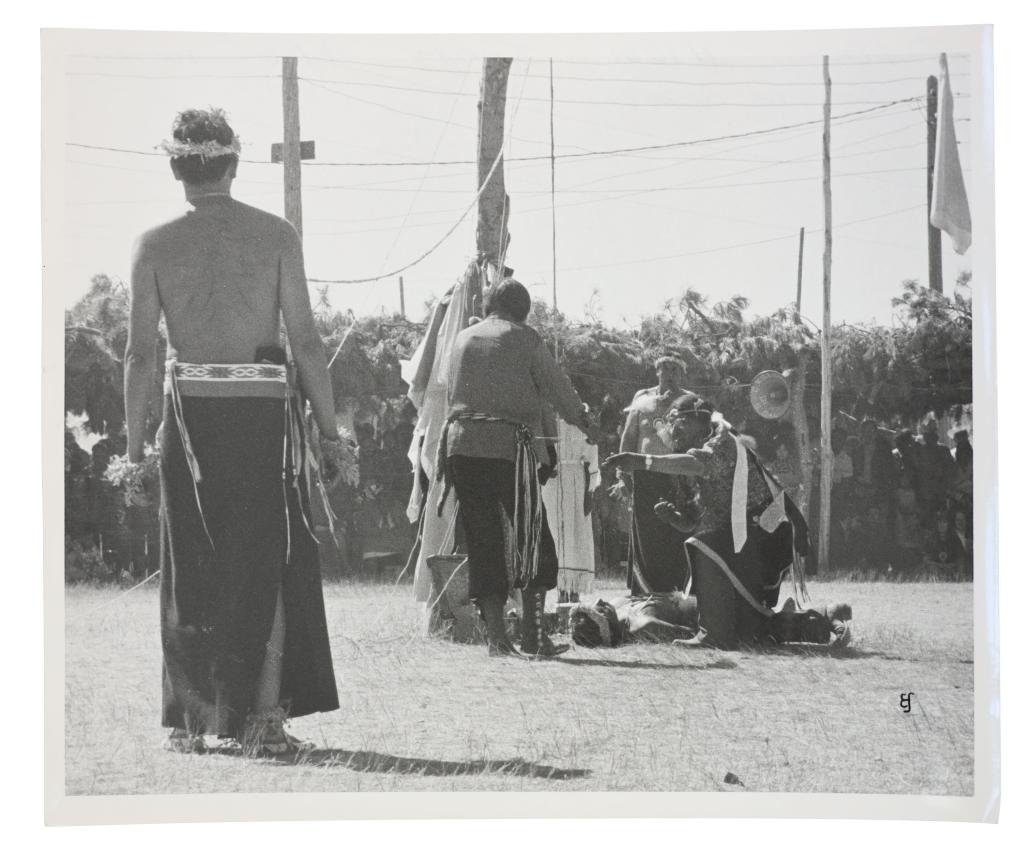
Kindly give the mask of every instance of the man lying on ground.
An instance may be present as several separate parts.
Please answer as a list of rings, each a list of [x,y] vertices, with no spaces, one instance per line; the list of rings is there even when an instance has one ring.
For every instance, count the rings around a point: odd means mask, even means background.
[[[594,605],[577,604],[570,613],[570,629],[574,644],[583,647],[616,647],[628,643],[658,643],[681,642],[695,638],[699,630],[699,615],[697,598],[680,593],[672,593],[620,599],[613,604],[599,599]],[[764,638],[773,643],[808,643],[841,646],[848,644],[851,635],[848,623],[852,617],[852,610],[847,604],[833,604],[823,607],[797,611],[793,600],[789,599],[783,607],[770,618]]]

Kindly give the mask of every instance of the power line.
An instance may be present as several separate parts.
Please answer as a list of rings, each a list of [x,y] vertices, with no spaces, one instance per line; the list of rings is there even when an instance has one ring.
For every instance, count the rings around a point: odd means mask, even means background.
[[[671,168],[691,163],[718,161],[729,162],[752,162],[758,164],[749,168],[698,178],[697,182],[725,178],[778,166],[804,162],[815,159],[817,155],[811,155],[780,160],[751,160],[710,157],[694,157],[680,158],[661,166],[640,170],[610,174],[593,180],[565,187],[563,191],[573,191],[600,181],[609,180]],[[311,188],[326,190],[376,189],[385,187],[389,184],[416,179],[408,177],[390,181],[374,181],[361,184],[329,184],[311,185]],[[833,159],[841,159],[867,156],[920,147],[924,142],[916,142],[908,144],[857,152],[838,156]],[[469,171],[452,174],[430,176],[430,179],[445,180],[453,178],[464,178],[470,176]],[[424,192],[446,191],[451,192],[455,190],[440,190],[424,188]],[[621,189],[599,190],[617,192]],[[906,170],[917,170],[916,166]],[[427,180],[426,175],[420,180]]]
[[[759,164],[751,168],[700,178],[696,182],[719,179],[782,165],[794,164],[814,159],[816,155],[780,160],[751,160],[717,157],[691,157],[675,159],[666,164],[651,168],[602,176],[594,180],[568,187],[562,191],[583,191],[579,188],[599,182],[676,167],[687,163],[716,161],[731,162],[751,162]],[[389,183],[398,183],[418,179],[413,176],[389,181],[374,181],[361,184],[307,184],[306,189],[312,191],[361,190],[383,189]],[[924,143],[916,142],[902,145],[856,152],[838,156],[834,159],[869,156],[917,147]],[[153,174],[152,170],[134,168],[104,163],[93,163],[86,161],[71,161],[77,164],[132,172]],[[163,203],[167,199],[136,199],[132,200],[95,200],[82,203],[95,204]],[[419,178],[420,183],[427,179],[440,179],[463,178],[470,176],[471,171],[445,175],[425,175]],[[237,178],[240,183],[263,185],[276,185],[277,181]],[[847,173],[852,176],[862,176],[898,170],[881,170],[874,172],[863,172]],[[668,187],[645,190],[641,192],[690,187],[690,183]],[[875,136],[858,140],[843,147],[848,147],[881,137]],[[881,135],[889,135],[917,126],[916,123]],[[623,188],[613,188],[594,192],[621,192]],[[404,218],[400,216],[376,217],[384,220]],[[742,185],[732,184],[696,188],[711,188]],[[454,210],[427,211],[431,213],[458,212]],[[773,181],[763,181],[743,185],[755,185]],[[329,219],[316,219],[311,221],[334,221]],[[805,180],[810,178],[796,178],[793,180]],[[366,231],[388,230],[384,228]],[[362,218],[353,221],[368,221]],[[422,191],[430,192],[435,190],[426,189]],[[267,196],[276,193],[262,193]],[[917,166],[907,170],[914,171]],[[444,190],[449,193],[456,190]]]
[[[381,269],[385,268],[392,252],[400,240],[404,229],[408,222],[409,216],[413,211],[419,192],[430,174],[431,166],[427,166],[421,177],[415,193],[410,200],[404,217],[396,232],[391,245],[381,263]],[[452,103],[446,123],[442,128],[433,151],[432,158],[436,159],[450,124],[454,116],[458,101],[457,97]],[[463,86],[465,83],[465,76],[463,76]]]
[[[477,203],[490,183],[499,166],[503,161],[503,157],[506,146],[513,137],[511,132],[512,128],[510,123],[509,132],[502,140],[502,144],[496,154],[488,172],[478,189],[473,199],[455,222],[449,229],[437,242],[418,257],[404,266],[385,274],[359,279],[306,279],[310,283],[330,284],[335,283],[348,284],[369,283],[393,277],[415,266],[435,251],[451,236]],[[512,114],[512,122],[517,114],[519,105],[518,100]]]
[[[200,79],[280,79],[280,74],[243,74],[201,73],[167,74],[133,74],[106,72],[99,72],[87,71],[83,72],[71,71],[66,71],[64,76],[75,77],[90,77],[136,79],[157,80]]]
[[[815,154],[781,160],[756,160],[748,161],[759,164],[748,168],[700,178],[697,181],[712,180],[744,174],[781,165],[795,164],[819,159],[821,155]],[[650,173],[676,167],[684,162],[700,162],[704,159],[697,157],[669,163],[665,165],[627,172],[603,176],[564,188],[570,191],[605,181],[633,175]],[[833,157],[833,159],[840,159],[866,156],[919,147],[925,143],[920,141],[903,145],[886,148],[864,151]],[[734,160],[734,162],[743,162],[743,160]]]
[[[821,119],[815,119],[718,136],[631,147],[584,151],[576,153],[556,154],[556,160],[620,155],[648,151],[664,150],[766,135],[798,128],[815,126],[821,123]],[[439,161],[321,162],[311,161],[305,166],[358,167],[393,167],[439,165],[474,165],[473,160]],[[921,100],[924,96],[915,96],[896,100],[835,116],[834,120],[853,118],[875,113],[896,106],[915,103]],[[75,142],[65,142],[65,146],[120,153],[150,156],[166,156],[158,152],[102,146]],[[539,155],[508,158],[508,162],[547,161],[550,155]],[[250,164],[271,165],[270,161],[244,159],[240,161]]]
[[[648,102],[558,98],[555,103],[574,105],[626,107],[637,108],[784,108],[819,107],[820,102]],[[399,85],[388,83],[302,76],[300,79],[308,83],[363,87],[432,95],[466,97],[474,96],[473,92],[461,92]],[[169,75],[151,74],[128,74],[105,72],[65,72],[69,76],[138,79],[277,79],[279,75],[267,74],[249,74],[235,75],[194,73]],[[884,103],[876,100],[836,101],[835,106],[860,106]],[[520,99],[528,102],[549,103],[549,98],[524,96]],[[708,84],[684,81],[661,81],[703,87]],[[646,82],[639,80],[616,80],[607,82]],[[817,85],[821,84],[801,83],[800,85]],[[917,78],[903,78],[913,82]],[[776,85],[796,85],[788,83],[780,83]],[[958,98],[964,93],[955,93]]]
[[[679,108],[753,108],[820,107],[820,102],[661,102],[607,101],[588,99],[577,99],[559,98],[554,102],[561,104],[596,106]],[[345,80],[302,76],[302,80],[325,87],[329,85],[357,86],[424,94],[447,96],[457,95],[469,96],[473,93],[461,93],[450,90],[442,90],[398,85],[389,83]],[[854,106],[877,105],[887,102],[874,100],[837,102],[837,106]],[[549,98],[524,96],[523,101],[549,104]]]
[[[710,143],[759,136],[797,128],[815,126],[821,123],[821,118],[741,132],[710,137],[640,146],[587,151],[576,153],[556,154],[556,160],[562,160],[636,153],[645,151],[664,150]],[[836,120],[858,117],[877,112],[896,106],[920,102],[924,96],[920,95],[900,99],[835,116]],[[550,155],[540,155],[509,158],[509,161],[547,161]],[[363,165],[411,165],[408,163],[372,163]],[[472,161],[449,161],[444,164],[472,164]],[[356,165],[339,163],[320,163],[317,165]]]
[[[820,68],[820,62],[792,63],[773,62],[768,64],[732,63],[714,60],[699,62],[629,59],[621,60],[605,59],[601,60],[567,59],[559,58],[560,63],[582,65],[647,65],[679,67],[737,68],[748,67],[801,67]],[[68,54],[69,58],[120,61],[201,61],[268,60],[281,61],[281,54],[238,54],[234,55],[194,54],[169,55],[165,54],[80,54]],[[830,66],[852,66],[908,63],[930,61],[936,61],[935,53],[929,53],[876,59],[842,61],[830,60]],[[378,63],[334,57],[292,53],[300,59],[336,63],[378,65],[385,67],[412,67]],[[970,59],[970,53],[948,53],[948,59]]]
[[[166,158],[166,154],[154,150],[150,151],[113,147],[66,141],[64,144],[69,147],[73,147],[85,149],[119,153],[125,153],[146,156]],[[265,161],[240,158],[239,162],[250,164],[267,165],[272,164],[271,161]]]
[[[625,200],[629,201],[639,196],[659,192],[686,189],[744,188],[755,186],[802,182],[819,179],[815,174],[811,176],[752,182],[701,186],[682,184],[669,187],[653,187],[625,190],[621,188],[589,191],[583,190],[560,190],[578,195],[609,195],[599,198],[589,198],[559,203],[559,209]],[[393,225],[384,227],[344,231],[328,231],[311,233],[307,236],[353,236],[394,230]],[[873,175],[892,172],[915,171],[922,167],[915,166],[908,168],[842,173],[833,176],[867,177]],[[314,188],[326,190],[363,189],[370,191],[373,187],[362,185],[328,185]],[[460,212],[463,208],[447,208],[439,210],[423,211],[417,215],[440,215]],[[404,226],[408,229],[445,225],[446,219]],[[363,218],[339,221],[357,222],[394,220],[403,216],[387,216],[370,220]],[[519,215],[551,210],[548,205],[519,210]],[[549,190],[524,191],[517,194],[530,196],[547,194]],[[447,194],[461,194],[463,190],[421,190],[425,192],[439,192]],[[312,221],[326,222],[335,221],[331,219],[313,219]],[[412,191],[381,189],[377,191]],[[745,224],[759,224],[763,223],[745,222]],[[701,180],[711,180],[716,178],[705,178]],[[269,196],[278,193],[264,193]]]
[[[278,62],[282,59],[282,55],[199,55],[195,54],[185,55],[158,55],[154,54],[140,55],[119,54],[113,55],[85,54],[67,54],[70,59],[83,59],[125,61],[224,61],[247,60],[273,60]]]
[[[780,81],[758,80],[700,81],[657,78],[613,77],[594,77],[567,75],[560,75],[560,80],[601,83],[629,83],[678,85],[694,87],[719,86],[765,86],[782,87],[791,86],[820,88],[820,81]],[[427,73],[458,74],[463,72],[448,68],[431,68],[422,66],[320,57],[302,57],[309,61],[336,63],[366,67],[413,71]],[[920,82],[920,76],[874,80],[836,81],[836,85],[885,85],[909,82]],[[514,71],[510,76],[521,76],[540,80],[547,79],[541,74],[530,74],[517,75]],[[707,69],[713,69],[727,67],[713,64],[695,66]],[[950,75],[952,77],[962,77],[969,76],[967,72],[958,72]]]
[[[571,65],[606,66],[636,66],[677,67],[713,69],[772,68],[820,68],[820,62],[794,63],[790,62],[744,63],[711,61],[623,60],[577,60],[559,58],[560,63]],[[125,55],[70,54],[69,58],[108,61],[200,61],[281,60],[281,55]],[[460,73],[452,69],[428,68],[420,66],[381,63],[340,58],[298,54],[292,54],[305,61],[360,65],[408,70],[449,73]],[[869,60],[830,61],[830,66],[843,67],[860,67],[936,62],[935,54],[923,54],[916,57],[903,57]],[[948,54],[948,59],[970,59],[970,54]]]
[[[572,207],[626,200],[635,203],[644,203],[632,200],[637,196],[661,191],[661,188],[648,188],[646,189],[624,191],[620,189],[601,191],[618,194],[603,198],[591,198],[559,203],[559,210]],[[800,182],[819,179],[818,176],[810,176],[772,181],[753,182],[746,184],[737,184],[723,185],[721,188],[755,186],[761,184]],[[388,227],[347,231],[321,232],[316,236],[350,236],[392,230]],[[520,210],[518,215],[549,211],[550,206],[539,206]],[[753,222],[727,217],[715,217],[762,227],[766,223]],[[411,228],[426,227],[440,225],[444,221],[437,221],[407,226]],[[857,172],[855,173],[844,173],[848,176],[867,176],[878,172]],[[687,213],[695,213],[695,211],[683,211],[663,205],[647,205]],[[531,195],[543,195],[546,191],[520,193]],[[692,187],[698,189],[713,189],[718,187],[710,186],[708,187]],[[441,211],[432,211],[433,213],[458,212],[445,210]],[[918,170],[918,166],[907,170]]]
[[[664,164],[652,168],[611,174],[575,187],[585,186],[595,182],[671,168],[688,163],[707,162],[740,162],[757,163],[767,167],[798,162],[818,156],[811,155],[807,157],[782,160],[769,160],[706,156],[659,158]],[[306,190],[333,190],[379,186],[416,179],[414,176],[390,181],[377,181],[364,184],[305,184]],[[157,174],[153,169],[137,168],[108,163],[93,162],[85,160],[69,160],[69,162],[79,165],[152,175]],[[918,146],[925,143],[915,142],[907,145],[863,151],[838,156],[833,159],[873,155]],[[920,124],[916,122],[885,133],[872,135],[838,147],[837,150],[877,139],[913,128],[917,128]],[[132,200],[95,200],[83,203],[92,204],[159,203],[167,199],[136,199]],[[455,173],[425,176],[421,179],[439,180],[472,176],[473,171],[461,171]],[[235,181],[240,184],[279,185],[278,181],[239,177]],[[94,149],[141,154],[150,154],[150,152],[90,146]],[[750,145],[742,145],[724,149],[721,153],[739,150]],[[400,216],[376,217],[386,219],[401,218]],[[723,174],[711,177],[723,177],[740,172]],[[445,213],[459,211],[455,210],[431,211]],[[514,163],[510,169],[522,168]],[[310,221],[330,221],[334,220],[316,219]],[[362,218],[351,221],[368,221]],[[152,156],[164,156],[153,152]]]
[[[820,68],[820,61],[800,63],[774,62],[762,63],[699,62],[652,60],[603,60],[599,61],[589,60],[559,60],[567,64],[590,65],[607,65],[677,67],[722,68],[732,69],[755,68]],[[833,61],[830,57],[830,66],[843,67],[856,67],[880,65],[909,64],[919,62],[936,62],[936,54],[928,54],[917,57],[906,57],[871,60]],[[949,59],[970,59],[970,54],[951,54],[947,55]]]
[[[655,187],[633,188],[626,191],[639,194],[680,190],[707,190],[745,187],[796,182],[821,179],[819,175],[812,176],[725,184],[694,185],[689,183]],[[400,188],[388,187],[375,184],[352,184],[320,187],[324,189],[373,192],[410,192],[411,188]],[[833,177],[852,177],[901,172],[915,172],[925,168],[924,166],[907,167],[844,173],[835,173]],[[570,194],[601,194],[623,192],[623,187],[608,189],[580,189],[562,188],[560,192]],[[463,189],[425,188],[418,191],[423,193],[444,194],[466,194]],[[547,195],[550,189],[537,190],[520,190],[517,194],[522,196]],[[712,180],[729,175],[706,177],[699,180]]]
[[[723,184],[698,185],[694,183],[688,183],[634,190],[638,193],[672,191],[685,189],[698,190],[734,188],[743,188],[764,185],[781,184],[811,180],[820,180],[820,175],[809,176]],[[914,172],[923,170],[925,166],[906,167],[841,173],[834,173],[832,177],[856,177],[890,173],[907,172]],[[593,190],[565,188],[561,192],[577,194],[584,193],[600,193],[621,191],[621,189]],[[738,172],[698,179],[699,180],[713,180],[735,174],[745,173],[751,169]],[[542,190],[522,192],[523,195],[538,195],[545,194]]]
[[[699,255],[760,245],[792,239],[792,233],[781,236],[711,248],[676,254],[630,260],[603,264],[573,267],[569,267],[568,271],[581,271],[639,264],[664,260],[672,260]],[[913,210],[917,210],[926,205],[918,204],[909,207],[842,223],[834,226],[836,228],[849,226],[901,214]],[[819,228],[807,231],[809,233],[820,233],[823,229]]]
[[[572,190],[598,182],[675,167],[690,162],[721,161],[752,162],[760,164],[753,168],[740,170],[707,177],[699,180],[713,180],[781,165],[804,161],[813,157],[792,158],[784,160],[745,160],[733,158],[711,157],[688,157],[686,158],[675,158],[669,163],[652,168],[603,176],[594,180],[566,188]],[[309,184],[306,189],[315,190],[342,190],[380,188],[390,183],[399,183],[416,178],[400,178],[395,181],[375,181],[362,184]],[[868,156],[917,146],[918,142],[907,145],[858,152],[841,156],[846,157]],[[856,140],[841,147],[848,147],[918,126],[916,122],[887,132]],[[147,173],[153,173],[149,170],[139,169],[102,163],[91,163],[84,161],[73,161],[85,165]],[[160,199],[130,201],[97,201],[85,203],[160,203]],[[470,172],[461,172],[456,174],[428,176],[433,179],[463,178]],[[263,181],[255,179],[239,178],[240,182],[256,184],[277,185],[275,181]],[[750,146],[745,145],[724,149],[727,151]],[[128,152],[129,149],[102,149]],[[618,192],[622,189],[609,189],[608,192]],[[386,220],[400,217],[378,217]],[[148,155],[151,152],[131,152]],[[419,181],[427,180],[426,174]],[[154,152],[153,156],[163,156]],[[458,212],[456,211],[435,211],[439,212]],[[90,146],[96,148],[101,146]]]
[[[476,127],[456,122],[448,122],[438,117],[401,109],[369,99],[359,97],[348,92],[344,92],[302,76],[300,80],[312,86],[337,96],[375,107],[397,114],[445,124],[476,132]],[[532,144],[546,144],[539,140],[522,137],[516,137],[516,141],[526,142]],[[420,163],[417,165],[440,165],[448,163]],[[308,163],[307,165],[324,165],[322,164]],[[460,161],[461,165],[470,161]]]

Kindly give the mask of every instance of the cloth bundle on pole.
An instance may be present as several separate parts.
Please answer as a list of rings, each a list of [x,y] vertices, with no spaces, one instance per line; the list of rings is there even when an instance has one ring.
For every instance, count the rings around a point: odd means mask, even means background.
[[[934,180],[930,220],[932,225],[948,233],[952,240],[954,249],[959,254],[965,253],[972,243],[972,225],[955,132],[954,113],[954,101],[950,83],[947,58],[944,52],[940,57],[941,74],[940,79],[941,90],[938,111]]]
[[[543,498],[550,528],[555,544],[559,568],[557,585],[560,591],[582,594],[592,590],[595,571],[595,552],[591,516],[585,513],[586,502],[600,484],[598,446],[588,443],[584,432],[560,419],[557,423],[557,475],[543,485]]]
[[[408,454],[413,469],[413,486],[407,510],[409,520],[421,522],[420,549],[415,566],[413,588],[415,600],[426,603],[430,599],[431,575],[426,559],[446,549],[447,532],[454,526],[457,501],[447,500],[441,513],[425,510],[427,505],[436,506],[441,485],[436,482],[435,458],[447,414],[448,372],[455,338],[481,310],[483,273],[479,263],[472,261],[446,299],[435,308],[426,335],[411,359],[402,365],[403,376],[410,386],[408,396],[419,412]]]

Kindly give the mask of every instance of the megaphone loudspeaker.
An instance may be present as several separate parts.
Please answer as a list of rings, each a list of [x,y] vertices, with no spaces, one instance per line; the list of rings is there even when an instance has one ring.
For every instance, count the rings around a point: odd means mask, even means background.
[[[789,408],[791,400],[788,382],[784,376],[777,371],[769,370],[762,372],[755,376],[751,384],[750,395],[751,404],[755,412],[760,416],[766,419],[779,419],[785,415]]]

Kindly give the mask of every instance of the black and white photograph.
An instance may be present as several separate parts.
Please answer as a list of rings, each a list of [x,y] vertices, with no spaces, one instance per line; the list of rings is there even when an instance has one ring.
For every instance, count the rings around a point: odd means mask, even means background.
[[[275,35],[43,30],[44,320],[44,488],[47,499],[47,657],[47,822],[73,823],[275,818],[279,805],[246,811],[242,794],[284,794],[308,818],[406,816],[421,792],[441,816],[580,816],[590,794],[629,794],[635,816],[796,815],[856,815],[995,822],[999,808],[998,650],[996,635],[996,440],[992,29],[981,25],[899,29],[591,36]],[[397,794],[326,806],[319,794]],[[64,480],[56,469],[56,417],[63,418]]]

